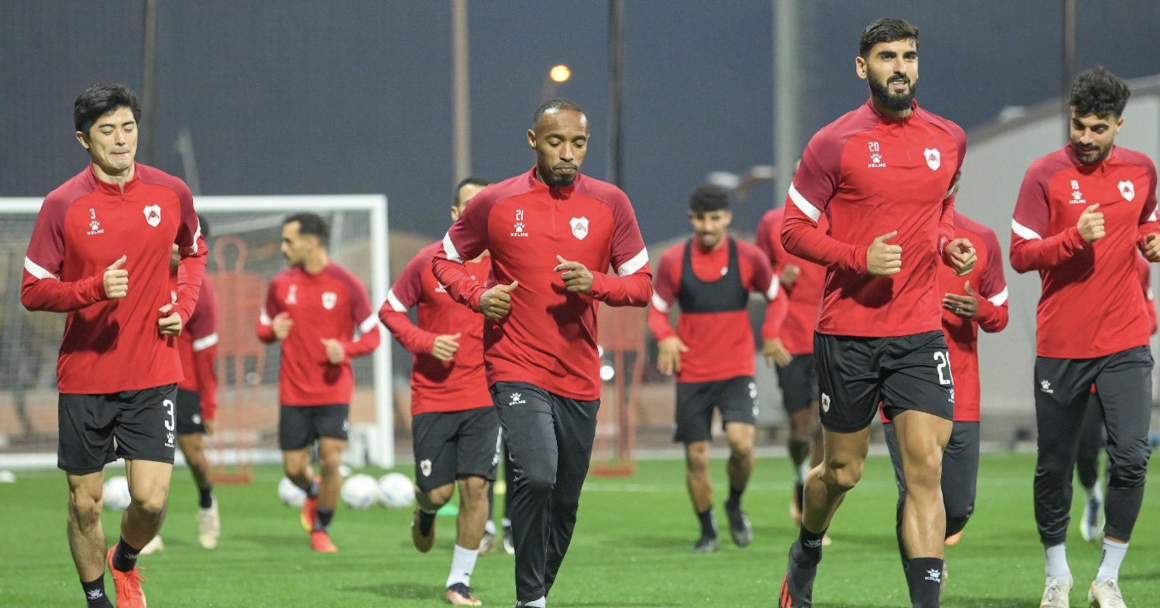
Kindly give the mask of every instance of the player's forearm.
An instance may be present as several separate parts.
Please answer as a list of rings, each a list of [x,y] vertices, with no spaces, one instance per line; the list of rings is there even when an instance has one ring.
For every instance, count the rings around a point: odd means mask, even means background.
[[[1005,305],[1001,306],[997,306],[988,300],[980,298],[975,318],[982,330],[989,333],[996,333],[1002,331],[1007,326],[1009,319],[1009,308]]]
[[[1013,269],[1020,273],[1024,273],[1034,270],[1044,270],[1052,268],[1069,259],[1088,245],[1076,227],[1072,226],[1062,232],[1044,239],[1026,239],[1016,234],[1012,234],[1012,241],[1010,259]]]
[[[203,282],[207,258],[203,241],[197,253],[182,257],[179,263],[177,277],[177,303],[175,307],[181,318],[185,321],[189,320],[194,310],[201,290],[201,286]]]
[[[946,246],[955,239],[954,216],[955,218],[954,196],[948,196],[944,201],[943,208],[940,217],[938,232],[938,251],[945,264],[952,266],[951,262],[946,253]]]
[[[765,312],[765,316],[761,330],[761,335],[763,339],[774,339],[780,337],[783,324],[785,319],[788,315],[789,307],[788,297],[783,295],[767,303]]]
[[[382,322],[388,329],[396,340],[409,352],[413,354],[430,354],[437,334],[423,330],[411,322],[405,313],[391,310],[380,310],[379,316]]]
[[[371,353],[381,344],[381,333],[378,327],[374,326],[370,331],[364,333],[354,340],[340,340],[346,354],[349,359],[357,358]]]
[[[1137,247],[1141,253],[1145,252],[1144,240],[1147,235],[1160,233],[1160,223],[1153,221],[1147,221],[1138,225],[1138,230]]]
[[[862,275],[867,274],[866,247],[843,243],[819,231],[816,225],[806,218],[789,215],[784,222],[781,237],[782,244],[788,253],[829,268],[838,268],[848,272]]]
[[[675,336],[676,334],[669,321],[667,312],[663,312],[654,306],[649,308],[647,323],[650,330],[658,342],[665,339]]]
[[[103,280],[103,274],[76,281],[64,282],[49,278],[39,279],[25,270],[21,290],[21,302],[26,309],[32,311],[72,312],[86,307],[105,299]]]
[[[648,305],[653,293],[652,278],[646,266],[645,270],[623,277],[604,274],[594,273],[592,287],[587,294],[611,306],[626,306],[643,307]]]
[[[444,286],[448,294],[456,301],[468,307],[476,312],[480,312],[480,298],[486,290],[484,286],[471,278],[463,263],[447,259],[445,252],[439,251],[432,260],[432,269],[439,283]]]
[[[197,383],[202,411],[202,417],[206,420],[215,420],[217,408],[216,393],[218,384],[214,364],[216,356],[216,344],[200,350],[193,352],[193,361],[194,373]]]

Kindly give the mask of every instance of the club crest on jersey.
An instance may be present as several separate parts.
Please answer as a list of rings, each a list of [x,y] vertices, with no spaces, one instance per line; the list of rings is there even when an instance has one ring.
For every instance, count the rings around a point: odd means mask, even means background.
[[[936,149],[924,149],[924,155],[928,166],[933,170],[937,170],[941,165],[941,159],[939,151]]]
[[[431,473],[432,469],[432,463],[430,459],[424,459],[420,464],[420,468],[422,473],[425,477],[429,477]]]
[[[1131,181],[1118,182],[1118,188],[1124,199],[1131,202],[1134,198],[1134,187]]]
[[[159,225],[161,221],[161,209],[159,205],[152,205],[144,207],[143,212],[147,222],[150,226],[155,227]]]
[[[322,303],[323,307],[327,310],[332,310],[336,306],[337,302],[337,294],[333,292],[324,292],[322,295]]]
[[[298,305],[298,301],[296,293],[297,291],[297,285],[292,283],[289,287],[288,293],[284,303]]]
[[[823,412],[828,412],[831,404],[831,400],[828,394],[822,392],[821,399],[821,407]]]
[[[579,218],[570,218],[570,224],[573,235],[578,239],[582,240],[589,234],[589,223],[587,217],[581,217]]]

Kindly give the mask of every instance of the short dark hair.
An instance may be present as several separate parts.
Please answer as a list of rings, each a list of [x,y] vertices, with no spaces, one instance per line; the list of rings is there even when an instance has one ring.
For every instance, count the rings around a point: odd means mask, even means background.
[[[723,210],[728,210],[731,204],[731,193],[726,189],[720,186],[710,184],[698,187],[691,195],[689,201],[689,207],[691,212],[695,214],[700,214]]]
[[[453,206],[458,206],[459,203],[458,198],[459,192],[466,186],[471,185],[485,187],[491,184],[491,182],[484,178],[476,176],[468,176],[460,181],[454,189]]]
[[[201,234],[204,240],[208,241],[210,237],[210,230],[209,225],[205,218],[202,214],[197,214]]]
[[[74,106],[74,121],[76,130],[88,137],[89,130],[97,119],[124,106],[131,109],[135,120],[139,122],[141,118],[141,108],[140,103],[136,96],[125,86],[112,83],[99,83],[91,86],[75,99]]]
[[[584,112],[578,104],[570,100],[562,98],[553,98],[543,103],[535,112],[533,118],[533,126],[535,126],[546,112],[554,110],[569,110],[584,114]]]
[[[1121,116],[1130,96],[1130,90],[1125,81],[1101,66],[1082,72],[1077,78],[1071,89],[1069,104],[1074,109],[1075,115],[1079,117],[1093,115],[1100,117]]]
[[[317,214],[306,212],[292,214],[284,220],[283,225],[295,222],[299,222],[299,233],[302,235],[311,235],[317,237],[321,245],[325,247],[328,245],[329,237],[329,225],[322,217]]]
[[[881,18],[868,25],[862,33],[859,45],[859,54],[863,59],[867,59],[870,51],[876,44],[909,39],[914,39],[916,50],[919,42],[919,32],[918,28],[904,20],[891,18]]]

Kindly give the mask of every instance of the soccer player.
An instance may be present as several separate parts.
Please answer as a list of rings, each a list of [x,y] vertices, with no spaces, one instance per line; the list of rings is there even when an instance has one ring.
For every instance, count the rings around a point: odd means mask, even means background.
[[[536,110],[527,138],[536,155],[536,165],[529,171],[493,185],[481,192],[449,231],[433,261],[435,275],[455,300],[485,315],[484,358],[488,381],[515,472],[514,485],[508,489],[515,542],[517,606],[544,607],[569,545],[576,520],[579,497],[591,457],[601,390],[595,314],[598,304],[646,307],[653,291],[647,254],[630,201],[618,187],[580,174],[589,137],[587,117],[575,102],[553,98]],[[463,263],[489,250],[494,284],[488,288],[472,279]],[[616,275],[605,274],[611,264]]]
[[[217,335],[217,301],[215,288],[209,277],[205,275],[196,305],[178,340],[178,348],[185,378],[178,385],[176,405],[176,424],[178,445],[189,467],[199,493],[197,518],[200,544],[207,549],[216,548],[220,534],[220,516],[217,502],[212,492],[209,462],[204,452],[204,437],[213,434],[217,407],[216,393],[217,381],[215,368]],[[171,295],[176,303],[177,293],[175,285],[180,258],[176,245],[170,258],[170,282],[174,286]],[[163,542],[159,533],[140,552],[146,555],[163,550]],[[209,240],[208,223],[199,215],[202,238]]]
[[[343,479],[339,470],[349,431],[349,407],[354,385],[351,359],[369,354],[381,343],[377,320],[362,282],[354,274],[332,262],[328,254],[329,226],[322,217],[312,213],[297,213],[284,219],[280,249],[290,268],[273,277],[257,327],[257,336],[265,343],[281,341],[279,445],[283,452],[286,477],[307,493],[302,512],[303,529],[310,533],[311,548],[320,553],[338,552],[327,532],[337,505]],[[310,449],[317,439],[321,476],[316,479],[312,471]]]
[[[1025,174],[1012,221],[1011,266],[1018,272],[1039,271],[1043,289],[1037,311],[1037,356],[1034,381],[1038,436],[1038,458],[1034,482],[1036,522],[1046,558],[1046,581],[1042,607],[1066,607],[1073,580],[1066,558],[1066,538],[1072,494],[1072,474],[1083,416],[1094,382],[1108,436],[1109,465],[1102,558],[1087,598],[1092,605],[1104,608],[1124,606],[1117,578],[1142,502],[1149,453],[1148,434],[1151,408],[1153,362],[1149,348],[1149,320],[1136,272],[1137,248],[1152,262],[1160,261],[1160,226],[1156,220],[1156,171],[1152,160],[1143,154],[1114,145],[1130,93],[1127,83],[1101,67],[1081,73],[1072,87],[1070,99],[1070,144],[1033,162]]]
[[[788,451],[794,470],[794,488],[790,511],[796,526],[800,526],[804,481],[811,468],[822,462],[821,426],[818,421],[820,394],[814,350],[814,326],[822,296],[826,271],[824,267],[789,254],[781,243],[780,236],[786,208],[779,207],[765,213],[758,226],[755,243],[766,255],[779,278],[788,303],[787,313],[780,319],[767,317],[763,332],[770,335],[763,340],[763,353],[768,363],[776,366],[784,407],[789,422]],[[819,229],[824,231],[829,224],[823,215],[818,219]],[[829,544],[826,536],[822,545]]]
[[[1085,494],[1085,510],[1081,525],[1081,536],[1087,543],[1103,539],[1099,536],[1103,526],[1103,492],[1099,479],[1098,465],[1100,452],[1106,444],[1105,433],[1096,391],[1093,386],[1084,415],[1076,461],[1076,473]],[[1142,255],[1136,255],[1137,274],[1145,295],[1145,307],[1150,323],[1150,335],[1155,335],[1157,331],[1157,314],[1150,282],[1150,265]]]
[[[146,604],[136,563],[140,548],[156,535],[164,519],[175,449],[175,400],[182,371],[176,342],[195,307],[205,268],[205,249],[189,189],[180,179],[135,161],[141,107],[135,95],[123,85],[100,83],[89,88],[74,100],[75,139],[88,151],[90,164],[47,196],[38,215],[28,247],[21,293],[22,304],[29,310],[68,313],[57,367],[59,428],[58,467],[66,472],[69,488],[67,533],[72,554],[89,607],[112,608],[104,588],[105,565],[112,571],[118,608],[143,608]],[[101,519],[104,465],[123,457],[132,501],[121,517],[121,539],[107,554]],[[170,296],[169,253],[175,243],[180,251],[176,304]]]
[[[450,500],[457,485],[460,498],[456,543],[444,598],[453,605],[482,605],[470,592],[470,578],[477,559],[488,513],[487,492],[495,476],[498,457],[499,423],[488,388],[483,365],[483,316],[453,301],[431,272],[431,260],[442,245],[436,242],[420,250],[392,286],[378,314],[398,342],[414,355],[411,379],[412,430],[418,503],[412,525],[412,539],[418,551],[429,552],[434,542],[436,512]],[[467,178],[460,182],[450,214],[457,221],[472,198],[490,183],[479,178]],[[467,271],[481,283],[491,274],[491,261],[486,251],[466,263]],[[418,325],[413,324],[405,313],[415,306],[418,310]]]
[[[903,518],[903,541],[912,565],[907,577],[914,608],[938,607],[945,525],[940,485],[942,451],[951,435],[954,397],[947,347],[942,331],[937,265],[948,264],[961,276],[971,271],[976,259],[970,240],[954,237],[953,190],[966,149],[965,134],[956,124],[920,108],[914,98],[918,76],[918,29],[899,19],[879,19],[863,31],[854,67],[859,77],[868,81],[871,99],[818,132],[808,144],[788,194],[781,239],[788,252],[828,268],[816,329],[815,352],[819,369],[821,421],[823,425],[824,459],[806,479],[802,525],[798,539],[792,545],[781,591],[782,607],[811,607],[813,582],[822,554],[822,538],[845,495],[860,480],[869,444],[870,426],[881,402],[896,426],[908,493]],[[816,228],[822,214],[830,221],[827,233]]]
[[[757,247],[729,236],[728,227],[731,221],[730,194],[719,186],[699,186],[689,198],[689,216],[695,235],[690,241],[667,248],[658,264],[648,324],[658,342],[658,368],[663,375],[676,375],[676,420],[674,440],[685,445],[687,486],[702,532],[691,550],[695,553],[711,553],[719,548],[712,504],[712,486],[708,466],[713,411],[719,410],[730,449],[727,471],[730,482],[729,496],[725,504],[732,539],[739,548],[749,546],[753,530],[741,506],[741,498],[752,473],[757,401],[754,362],[755,346],[747,308],[750,291],[765,295],[772,308],[780,287],[767,258]],[[674,331],[667,316],[674,301],[680,305],[678,329]]]
[[[942,303],[942,327],[949,349],[951,372],[955,380],[953,429],[942,458],[941,490],[946,520],[945,536],[949,545],[962,532],[974,510],[979,457],[980,389],[978,361],[978,329],[991,333],[1001,332],[1009,322],[1008,290],[1003,271],[1002,251],[993,230],[957,212],[954,218],[955,236],[975,244],[978,271],[961,278],[947,266],[939,266],[939,292],[944,292]],[[905,573],[910,568],[906,547],[903,541],[903,517],[907,488],[895,425],[883,415],[885,438],[894,468],[899,495],[897,506],[896,531]]]

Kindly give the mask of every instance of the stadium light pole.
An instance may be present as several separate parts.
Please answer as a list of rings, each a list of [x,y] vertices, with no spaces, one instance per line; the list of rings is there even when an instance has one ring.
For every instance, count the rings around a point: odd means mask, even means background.
[[[143,71],[141,131],[139,144],[140,154],[144,162],[155,163],[153,156],[153,143],[155,139],[153,133],[156,99],[156,84],[155,80],[156,64],[156,15],[157,11],[156,0],[144,0],[143,48]]]
[[[453,147],[455,183],[471,175],[469,66],[468,9],[467,0],[452,0],[452,45],[453,69]]]
[[[1075,75],[1075,51],[1076,21],[1075,16],[1076,4],[1075,0],[1062,0],[1063,18],[1062,47],[1062,93],[1061,98],[1063,109],[1065,142],[1070,136],[1070,106],[1069,102],[1071,85]]]
[[[608,181],[623,188],[622,127],[624,72],[624,0],[609,0],[609,90],[610,99],[609,120],[609,134]]]
[[[774,128],[774,160],[777,168],[773,173],[776,178],[773,206],[780,206],[790,187],[796,161],[802,150],[800,131],[801,120],[797,93],[801,86],[798,36],[800,29],[797,0],[773,0],[773,10]]]

